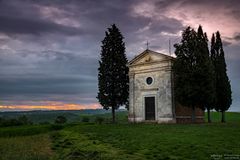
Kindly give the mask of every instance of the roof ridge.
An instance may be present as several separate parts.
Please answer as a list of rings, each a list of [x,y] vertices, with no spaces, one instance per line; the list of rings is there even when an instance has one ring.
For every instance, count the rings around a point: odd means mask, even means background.
[[[139,59],[146,54],[149,53],[159,54],[167,57],[171,59],[174,59],[174,57],[172,57],[172,56],[161,53],[148,49],[144,50],[143,52],[136,56],[130,61],[129,62],[128,64],[130,65],[135,62],[135,61]]]

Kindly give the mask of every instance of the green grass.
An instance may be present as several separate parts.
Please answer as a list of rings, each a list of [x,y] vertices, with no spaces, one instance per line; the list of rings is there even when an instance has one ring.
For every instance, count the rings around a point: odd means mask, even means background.
[[[234,155],[240,155],[240,120],[239,122],[240,114],[238,113],[227,113],[226,115],[228,122],[223,124],[216,121],[219,121],[219,117],[218,113],[212,113],[212,117],[213,123],[209,124],[161,124],[163,125],[155,124],[129,124],[125,123],[115,124],[105,124],[99,125],[92,123],[79,124],[73,127],[68,127],[60,132],[58,138],[54,139],[55,148],[54,148],[59,157],[66,159],[147,159],[201,159],[211,159],[211,156],[218,154],[222,156],[225,154]],[[118,119],[124,120],[125,116],[122,112]]]
[[[118,124],[110,124],[111,114],[89,115],[90,119],[90,123],[82,123],[68,124],[62,127],[49,125],[38,125],[0,128],[0,160],[10,160],[15,159],[32,160],[36,159],[41,160],[49,159],[56,160],[86,160],[90,159],[117,160],[127,160],[125,159],[136,160],[151,159],[155,160],[168,159],[182,159],[197,160],[212,159],[211,155],[240,155],[240,113],[226,113],[226,117],[227,123],[220,123],[221,115],[216,112],[212,113],[212,117],[213,123],[197,124],[127,124],[126,112],[119,112],[117,115]],[[102,124],[95,124],[94,120],[96,116],[102,116],[107,120]]]
[[[64,129],[61,133],[62,135],[61,141],[66,138],[71,140],[70,151],[69,149],[66,155],[71,155],[73,148],[78,150],[79,154],[84,155],[86,159],[88,154],[83,154],[89,151],[93,152],[94,151],[103,157],[105,159],[124,159],[127,157],[131,157],[131,159],[208,159],[213,154],[240,154],[240,123],[235,124],[218,124],[178,125],[155,125],[143,124],[131,125],[127,124],[111,125],[110,124],[98,125],[88,124],[90,125],[80,125]],[[60,146],[60,151],[63,149]],[[65,150],[66,153],[68,147]]]
[[[0,160],[41,160],[39,159],[45,160],[50,159],[50,158],[53,154],[53,153],[50,147],[52,142],[50,138],[49,137],[49,132],[53,130],[51,125],[29,125],[31,126],[26,126],[6,127],[0,128]]]
[[[49,135],[50,134],[64,127],[65,126],[53,125],[29,125],[25,126],[5,127],[0,128],[0,160],[47,160],[54,156],[54,153],[51,148],[52,142]]]
[[[8,137],[1,137],[0,140],[0,160],[47,160],[54,155],[50,147],[51,146],[51,142],[49,137],[48,134],[38,134],[40,135],[28,136]]]
[[[240,122],[240,113],[236,112],[227,112],[226,115],[226,121],[229,122]],[[221,112],[211,112],[211,116],[212,122],[220,122],[221,120]],[[205,113],[205,120],[207,123],[207,113]]]
[[[51,129],[50,125],[28,125],[24,126],[20,126],[8,127],[4,127],[0,128],[0,137],[6,137],[23,136],[34,135],[36,134],[45,133],[49,131],[50,129],[51,131]]]

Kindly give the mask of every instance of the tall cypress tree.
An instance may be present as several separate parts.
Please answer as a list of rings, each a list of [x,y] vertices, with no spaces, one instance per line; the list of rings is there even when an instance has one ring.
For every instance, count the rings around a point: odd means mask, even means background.
[[[112,110],[112,118],[113,124],[115,121],[115,110],[119,108],[119,106],[128,104],[129,84],[128,74],[127,59],[125,53],[125,44],[123,41],[123,37],[119,29],[118,29],[114,23],[108,30],[105,34],[106,34],[104,40],[102,41],[101,52],[101,60],[99,61],[98,76],[98,85],[99,89],[97,98],[104,109],[108,110],[110,107]]]
[[[219,31],[217,31],[216,34],[216,40],[214,35],[215,34],[213,34],[211,46],[211,58],[215,67],[215,71],[216,87],[216,101],[215,106],[214,106],[216,110],[221,112],[222,114],[222,122],[225,122],[225,111],[229,109],[229,108],[232,103],[232,99],[231,94],[232,94],[231,87],[229,79],[227,75],[226,63],[225,61],[224,52],[222,44],[221,37]]]
[[[175,62],[174,60],[173,68],[175,80],[174,84],[175,94],[176,99],[178,103],[185,106],[193,108],[192,109],[192,122],[195,122],[195,107],[199,104],[196,104],[197,100],[197,96],[198,84],[197,84],[195,79],[196,63],[196,59],[197,39],[197,35],[195,31],[190,27],[188,27],[183,31],[182,35],[182,39],[180,43],[174,45],[175,49],[176,48],[175,52],[176,56],[177,56]]]
[[[215,96],[213,104],[211,105],[212,107],[212,109],[216,109],[217,103],[217,91],[218,93],[217,86],[217,76],[218,78],[217,74],[219,73],[217,66],[217,55],[215,47],[216,39],[215,40],[215,35],[214,33],[212,34],[211,43],[210,58],[212,62],[214,70],[214,76],[213,80],[214,82]]]
[[[197,39],[198,37],[198,45],[197,50],[198,48],[197,57],[197,71],[196,73],[199,78],[196,78],[196,81],[198,81],[199,87],[199,97],[198,102],[200,106],[206,108],[208,112],[208,121],[210,124],[211,120],[210,113],[210,109],[212,109],[212,106],[214,102],[215,97],[214,74],[214,68],[212,62],[210,58],[208,46],[208,40],[207,35],[205,32],[204,34],[201,26],[199,26],[197,34],[198,34]]]
[[[192,122],[195,122],[195,107],[199,107],[202,109],[210,107],[213,101],[214,97],[214,86],[213,82],[214,72],[213,66],[209,56],[209,53],[206,33],[204,34],[201,26],[200,25],[197,32],[189,27],[184,31],[182,35],[182,39],[180,43],[175,45],[176,51],[175,49],[176,59],[174,62],[173,68],[175,76],[175,92],[176,100],[181,104],[192,108]]]

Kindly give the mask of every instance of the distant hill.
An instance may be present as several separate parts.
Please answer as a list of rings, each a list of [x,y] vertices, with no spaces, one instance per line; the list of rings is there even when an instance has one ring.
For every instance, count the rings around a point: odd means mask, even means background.
[[[20,116],[24,115],[28,117],[33,123],[41,123],[48,122],[53,123],[57,116],[62,115],[66,117],[69,123],[70,122],[80,121],[83,116],[88,116],[98,114],[104,114],[109,113],[111,112],[106,110],[100,109],[88,109],[86,110],[54,110],[46,111],[48,110],[41,111],[43,110],[27,111],[14,111],[4,112],[0,112],[0,117],[7,119],[17,118]]]

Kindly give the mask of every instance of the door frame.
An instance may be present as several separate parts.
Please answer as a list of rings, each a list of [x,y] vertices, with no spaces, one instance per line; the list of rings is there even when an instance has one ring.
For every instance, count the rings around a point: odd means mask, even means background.
[[[155,121],[157,121],[157,95],[155,94],[145,94],[147,95],[143,95],[143,104],[142,102],[143,108],[143,120],[146,121],[146,115],[145,117],[146,113],[144,112],[146,112],[145,108],[146,110],[145,103],[145,97],[154,97],[155,101]]]

